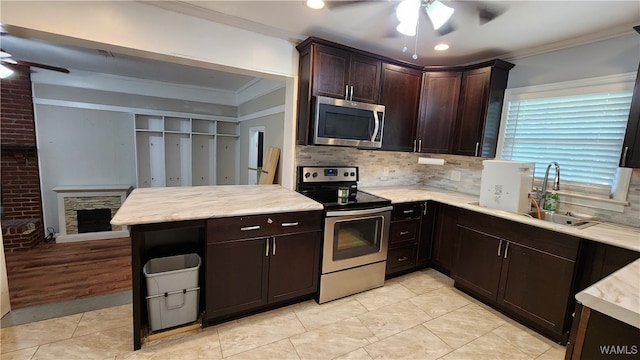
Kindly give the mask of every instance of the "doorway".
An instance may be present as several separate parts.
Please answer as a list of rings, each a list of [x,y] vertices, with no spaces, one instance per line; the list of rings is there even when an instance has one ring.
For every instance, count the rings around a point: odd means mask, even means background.
[[[265,127],[263,126],[249,128],[249,149],[248,176],[248,185],[254,185],[258,184],[261,171],[262,170],[264,153],[264,143]]]

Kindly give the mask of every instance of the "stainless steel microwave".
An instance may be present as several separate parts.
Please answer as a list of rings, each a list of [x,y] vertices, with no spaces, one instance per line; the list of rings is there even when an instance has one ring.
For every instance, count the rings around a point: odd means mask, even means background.
[[[327,97],[315,96],[314,115],[314,144],[347,146],[363,148],[382,148],[385,109],[384,105],[371,104]]]

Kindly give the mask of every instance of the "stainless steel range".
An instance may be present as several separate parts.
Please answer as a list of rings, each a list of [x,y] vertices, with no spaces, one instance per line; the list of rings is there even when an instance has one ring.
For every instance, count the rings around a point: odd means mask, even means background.
[[[346,166],[314,166],[310,167],[298,167],[297,191],[323,204],[325,212],[323,256],[318,303],[322,303],[384,285],[390,218],[392,208],[390,200],[375,196],[357,189],[358,167]]]

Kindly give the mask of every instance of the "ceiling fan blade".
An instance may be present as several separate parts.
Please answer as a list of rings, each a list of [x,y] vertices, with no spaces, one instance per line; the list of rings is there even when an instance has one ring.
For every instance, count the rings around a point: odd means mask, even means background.
[[[495,4],[488,5],[484,3],[480,3],[476,8],[478,12],[478,16],[480,25],[483,25],[493,20],[503,14],[507,10],[507,6],[499,6]]]
[[[41,68],[43,69],[55,71],[67,74],[71,72],[69,70],[65,68],[59,67],[43,64],[25,61],[19,60],[15,62],[18,64],[16,65],[24,66]]]

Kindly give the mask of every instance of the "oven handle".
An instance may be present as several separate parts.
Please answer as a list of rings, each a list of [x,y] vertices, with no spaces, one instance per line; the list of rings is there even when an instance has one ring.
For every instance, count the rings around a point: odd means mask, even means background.
[[[391,205],[386,207],[369,209],[359,210],[353,210],[331,211],[327,211],[326,216],[328,217],[351,216],[366,215],[379,213],[387,211],[391,211],[393,208]]]

